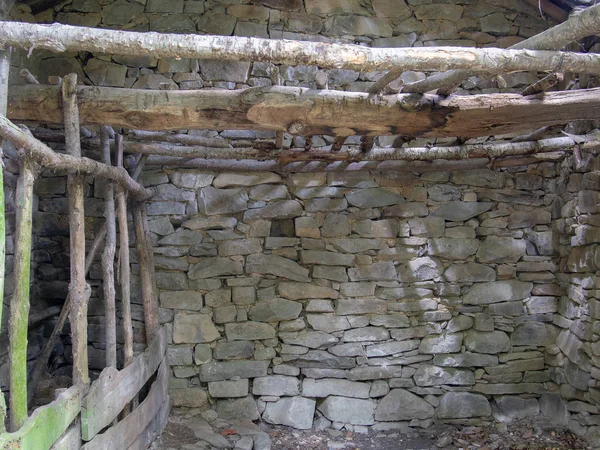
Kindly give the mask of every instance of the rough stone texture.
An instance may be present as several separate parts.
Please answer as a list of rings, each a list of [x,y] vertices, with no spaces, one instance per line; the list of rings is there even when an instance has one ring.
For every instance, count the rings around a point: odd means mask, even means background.
[[[508,280],[506,281],[500,281],[477,284],[473,285],[464,297],[464,304],[482,305],[507,301],[522,300],[529,296],[533,287],[533,283],[514,280]]]
[[[294,301],[276,298],[274,299],[264,301],[252,307],[248,312],[248,316],[251,320],[261,322],[276,322],[296,319],[302,310],[302,304]]]
[[[200,189],[198,196],[198,207],[199,211],[206,215],[229,214],[244,211],[247,209],[248,196],[245,189],[217,189],[210,186]]]
[[[495,354],[510,350],[510,340],[508,336],[505,332],[500,331],[486,332],[482,332],[474,330],[470,330],[465,333],[464,345],[469,350],[478,353]]]
[[[427,402],[420,397],[404,389],[392,389],[379,403],[375,412],[375,417],[376,421],[391,422],[416,419],[427,419],[433,416],[434,412],[434,408]]]
[[[175,314],[173,330],[173,343],[197,343],[212,342],[222,337],[211,321],[210,316],[203,314]]]
[[[446,419],[453,419],[477,417],[487,417],[491,415],[492,411],[489,403],[485,396],[479,394],[475,394],[467,392],[446,392],[440,399],[440,404],[437,413],[439,418]]]
[[[374,425],[374,411],[375,405],[373,401],[335,396],[332,395],[327,397],[323,402],[318,405],[317,409],[327,418],[332,421],[346,423],[354,425]]]
[[[279,375],[273,375],[271,376],[255,378],[253,382],[252,394],[260,396],[294,396],[299,394],[300,388],[300,381],[295,377]]]
[[[273,424],[285,425],[298,429],[311,429],[313,424],[313,419],[316,403],[315,401],[307,398],[297,396],[295,397],[285,398],[281,399],[276,402],[268,403],[262,417],[265,422]]]
[[[489,202],[468,202],[453,201],[447,202],[431,213],[432,216],[442,218],[449,221],[464,222],[487,211],[493,207],[493,203]]]

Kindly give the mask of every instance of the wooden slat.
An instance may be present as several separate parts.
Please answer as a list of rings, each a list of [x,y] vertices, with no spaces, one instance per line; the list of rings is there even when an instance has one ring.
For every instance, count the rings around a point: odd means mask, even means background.
[[[5,449],[24,449],[47,450],[57,441],[77,416],[81,409],[81,400],[86,387],[79,385],[70,388],[59,396],[56,400],[45,406],[36,409],[31,416],[17,432],[2,434],[0,436],[0,448]]]
[[[91,440],[100,431],[111,423],[140,390],[148,380],[156,371],[164,357],[167,345],[166,332],[163,326],[145,352],[141,354],[127,367],[120,371],[110,367],[103,370],[98,379],[92,385],[88,394],[82,403],[82,436],[85,441]]]
[[[163,404],[162,408],[142,433],[138,437],[133,444],[128,447],[128,450],[146,450],[149,446],[163,431],[166,426],[168,419],[171,405],[169,400],[167,397],[167,401]]]
[[[158,376],[156,380],[153,384],[147,397],[133,412],[120,422],[103,433],[98,435],[93,439],[81,448],[85,450],[106,450],[127,449],[137,441],[139,436],[145,432],[147,428],[160,412],[165,403],[168,403],[168,363],[164,359],[158,371]]]
[[[79,450],[82,444],[81,435],[81,422],[77,419],[67,430],[56,442],[51,448],[50,450]]]

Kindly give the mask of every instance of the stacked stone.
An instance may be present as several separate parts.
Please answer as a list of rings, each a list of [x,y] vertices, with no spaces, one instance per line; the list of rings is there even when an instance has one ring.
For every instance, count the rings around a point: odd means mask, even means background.
[[[398,428],[432,425],[434,419],[474,423],[491,417],[493,399],[500,417],[510,418],[539,412],[538,397],[547,391],[548,375],[543,353],[556,342],[557,328],[552,322],[559,303],[550,225],[556,188],[556,171],[553,164],[541,164],[522,174],[487,170],[414,174],[329,173],[293,174],[284,179],[276,173],[202,173],[191,170],[168,170],[144,174],[146,185],[155,187],[158,193],[149,206],[150,229],[154,237],[162,322],[173,328],[169,355],[173,370],[171,393],[175,406],[215,410],[222,419],[258,419],[305,429],[316,426]]]
[[[573,159],[574,172],[566,172],[563,183],[561,218],[555,222],[560,237],[562,282],[566,286],[553,322],[561,329],[555,345],[547,349],[546,361],[554,367],[550,372],[554,387],[553,401],[556,419],[582,434],[586,434],[592,439],[597,440],[600,433],[600,411],[598,407],[600,400],[600,348],[598,344],[600,339],[598,291],[598,271],[600,267],[596,253],[600,235],[598,231],[598,192],[600,188],[598,181],[599,160],[596,154],[582,153],[582,159]]]
[[[536,8],[520,3],[479,2],[475,4],[437,3],[417,1],[375,0],[367,3],[356,0],[259,0],[247,5],[243,2],[187,0],[111,1],[75,0],[65,3],[56,10],[52,8],[33,16],[27,5],[17,5],[12,12],[13,19],[41,23],[61,22],[65,24],[131,30],[245,36],[266,38],[358,43],[378,47],[408,47],[445,45],[475,47],[507,47],[544,30],[552,24],[541,19]],[[77,55],[50,55],[46,52],[33,51],[33,56],[22,53],[14,61],[15,70],[12,82],[21,82],[17,72],[25,66],[43,83],[47,83],[48,75],[61,76],[75,72],[80,80],[93,85],[148,89],[190,89],[213,88],[230,89],[252,86],[267,86],[273,83],[272,72],[263,64],[182,59],[158,59],[151,56],[129,57],[81,53]],[[330,88],[364,92],[383,73],[329,70]],[[281,66],[279,70],[281,81],[284,85],[314,87],[314,78],[317,68]],[[538,81],[535,73],[516,73],[505,75],[506,92]],[[464,87],[475,92],[499,92],[494,82],[482,79],[467,82]],[[406,72],[402,81],[411,82],[426,78],[424,73]]]

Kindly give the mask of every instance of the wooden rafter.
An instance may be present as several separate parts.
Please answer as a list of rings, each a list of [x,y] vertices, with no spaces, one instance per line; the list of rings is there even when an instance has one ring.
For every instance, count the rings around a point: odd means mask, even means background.
[[[578,91],[550,92],[538,97],[523,98],[520,94],[486,94],[445,98],[429,95],[401,94],[371,98],[365,93],[310,89],[295,87],[265,87],[231,91],[215,90],[169,91],[167,95],[161,91],[81,86],[77,89],[81,121],[85,124],[101,124],[133,129],[158,130],[203,129],[244,129],[285,131],[297,135],[381,135],[394,134],[429,137],[474,137],[531,131],[542,126],[560,124],[578,120],[600,119],[600,88]],[[9,117],[14,120],[56,124],[62,123],[61,108],[57,87],[24,85],[14,87],[9,94]]]
[[[548,51],[510,50],[491,48],[436,47],[404,48],[375,48],[356,45],[240,37],[189,34],[184,35],[148,32],[137,32],[79,27],[59,24],[43,25],[15,22],[2,22],[0,28],[0,46],[10,45],[28,50],[36,48],[57,52],[76,51],[141,56],[149,53],[156,57],[196,58],[226,60],[264,61],[278,64],[301,65],[316,65],[322,68],[341,68],[355,70],[434,70],[439,71],[457,69],[498,73],[516,71],[572,71],[580,73],[600,74],[600,55]]]

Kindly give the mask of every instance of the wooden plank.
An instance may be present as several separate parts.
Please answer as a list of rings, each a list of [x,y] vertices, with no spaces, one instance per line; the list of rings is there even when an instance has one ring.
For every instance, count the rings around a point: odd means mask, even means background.
[[[105,432],[96,436],[81,448],[85,450],[105,450],[126,449],[130,447],[146,429],[153,420],[160,412],[164,404],[168,402],[168,364],[165,358],[159,367],[157,379],[152,385],[147,397],[144,400],[133,412],[120,422],[110,428]]]
[[[80,385],[71,387],[59,396],[56,400],[45,406],[36,409],[31,416],[17,432],[4,434],[0,435],[0,448],[4,449],[43,450],[48,450],[61,436],[77,416],[81,409],[81,402],[84,392],[84,386]]]
[[[146,428],[138,437],[133,444],[128,447],[128,450],[146,450],[155,439],[162,434],[163,431],[167,424],[171,405],[170,404],[170,399],[167,398],[160,411],[154,418]]]
[[[167,346],[166,331],[163,326],[158,332],[156,336],[144,353],[140,354],[129,366],[119,372],[113,367],[105,368],[98,379],[93,383],[83,403],[82,410],[82,436],[85,441],[89,441],[100,431],[111,423],[140,390],[159,366],[165,355]]]
[[[82,444],[81,433],[81,422],[77,419],[67,430],[55,443],[49,450],[79,450]]]
[[[407,136],[436,137],[473,137],[530,131],[548,125],[567,123],[571,121],[600,119],[600,88],[552,92],[524,98],[519,93],[489,94],[443,97],[425,94],[382,95],[371,99],[367,93],[312,89],[281,86],[253,88],[229,91],[213,90],[169,91],[167,95],[162,91],[80,86],[78,92],[81,123],[104,124],[133,129],[159,130],[196,129],[243,129],[285,131],[295,135],[330,135],[334,136],[399,134]],[[58,88],[53,86],[22,85],[12,87],[9,93],[8,115],[11,119],[57,124],[62,122]]]

